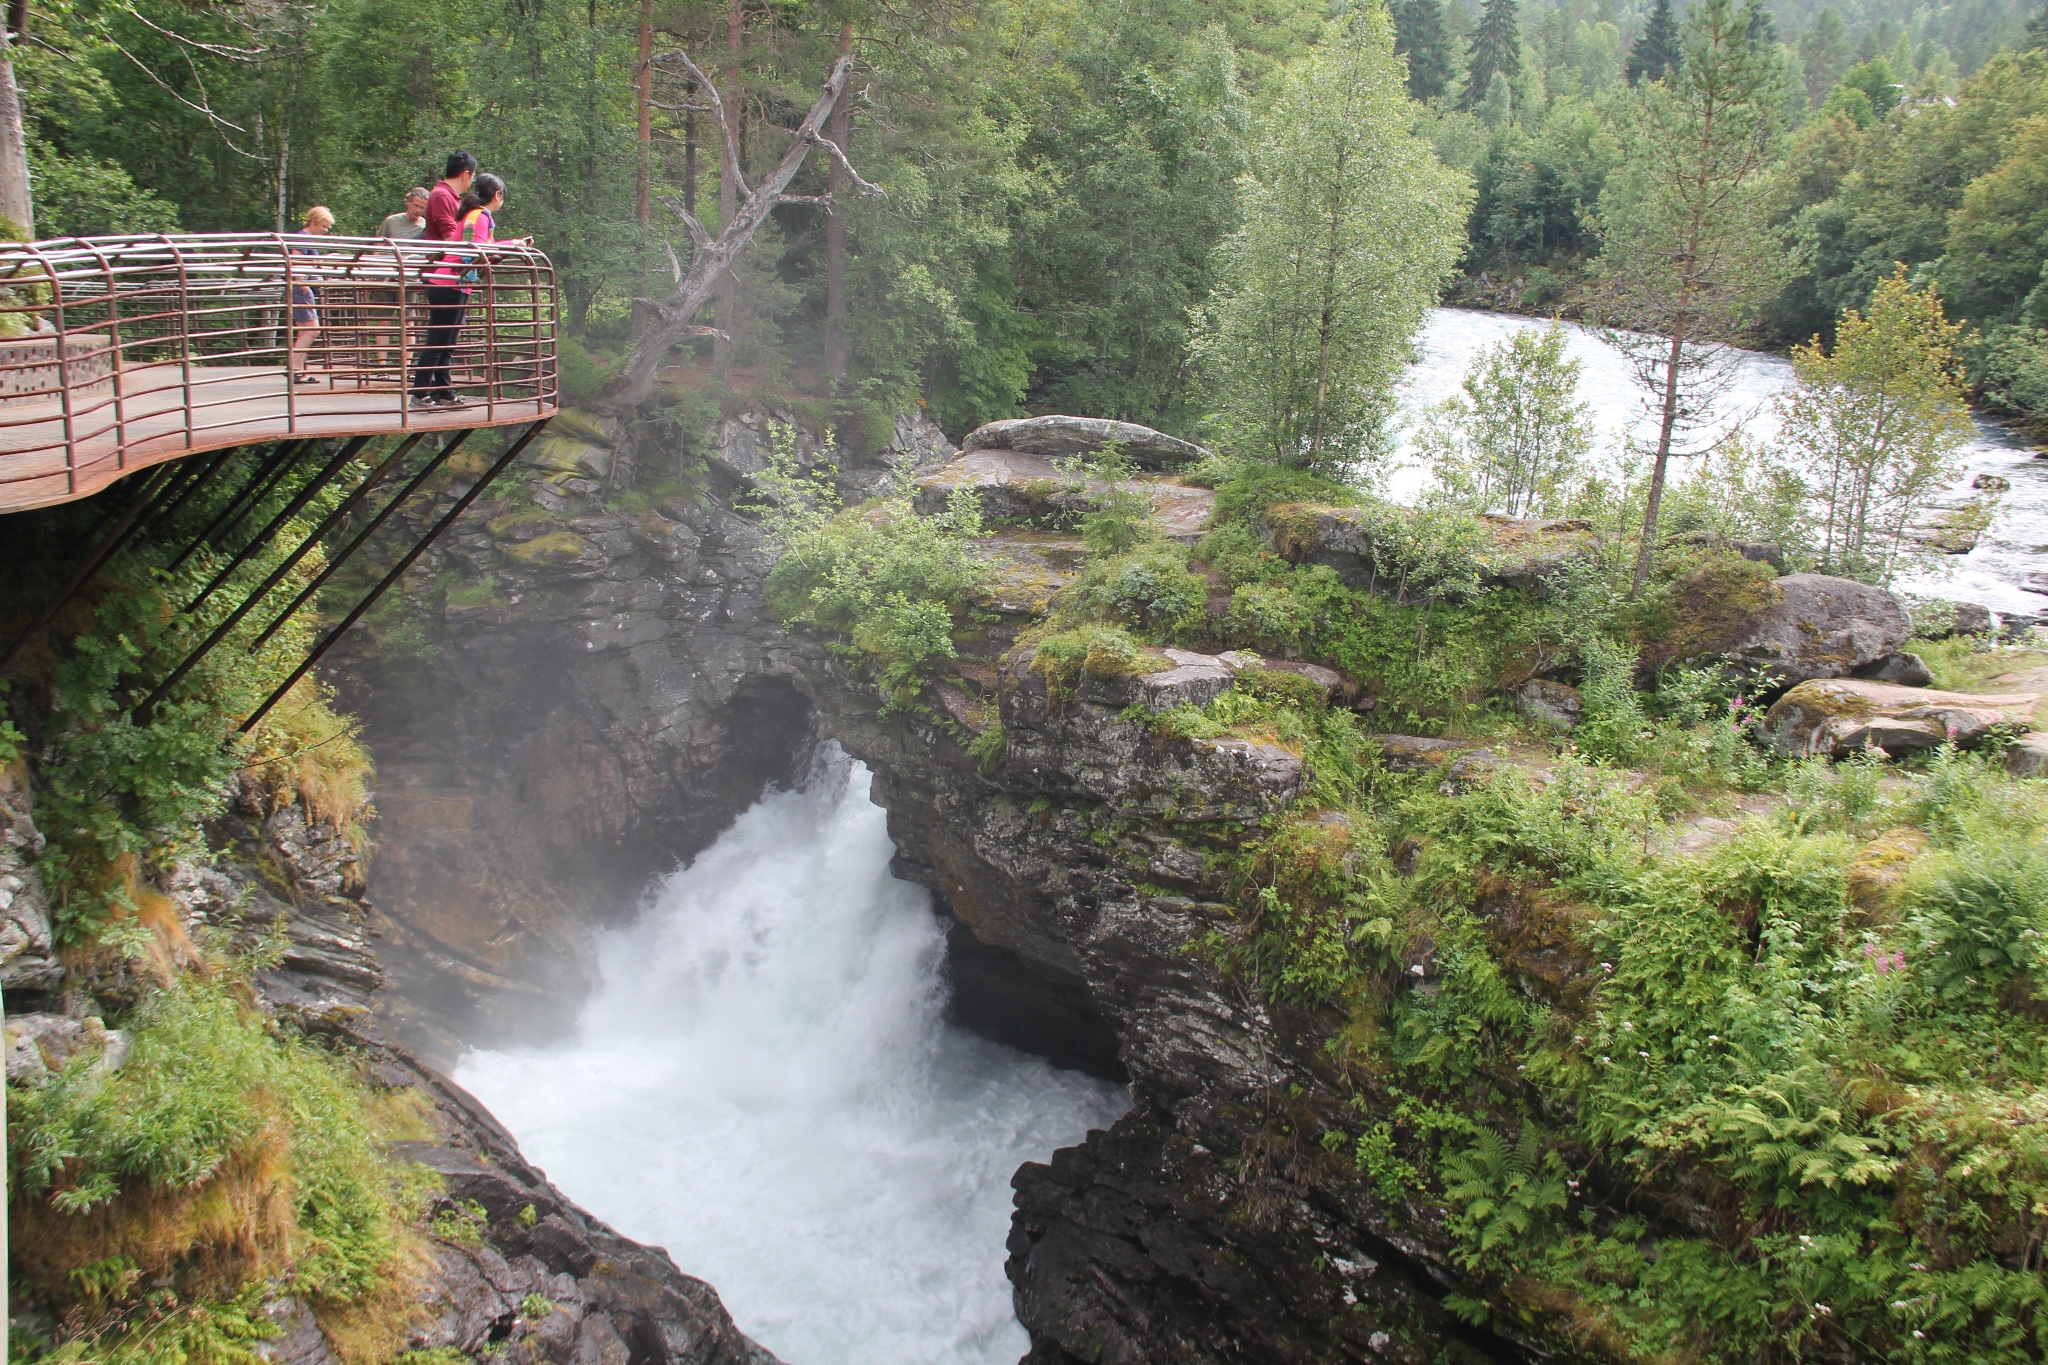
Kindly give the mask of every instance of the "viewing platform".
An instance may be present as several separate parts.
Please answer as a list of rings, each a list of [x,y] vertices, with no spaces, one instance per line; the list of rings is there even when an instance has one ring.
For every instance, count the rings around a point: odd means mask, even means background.
[[[205,451],[275,441],[474,429],[540,421],[557,412],[556,287],[551,262],[537,249],[328,236],[206,234],[76,239],[0,245],[0,514],[84,498],[137,470]],[[467,289],[467,309],[448,362],[456,406],[412,407],[409,389],[429,332],[427,287],[450,283]],[[286,364],[294,328],[315,333],[303,361],[311,382],[294,382]]]

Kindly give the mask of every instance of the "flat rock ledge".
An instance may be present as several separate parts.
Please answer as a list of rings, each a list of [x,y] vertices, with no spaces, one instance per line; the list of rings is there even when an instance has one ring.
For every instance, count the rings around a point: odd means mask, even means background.
[[[1057,415],[1010,419],[987,423],[966,435],[961,444],[962,452],[997,449],[1051,458],[1091,454],[1114,442],[1141,468],[1159,470],[1179,468],[1211,457],[1206,448],[1141,425],[1105,419]]]
[[[2039,693],[1970,694],[1911,687],[1858,679],[1810,679],[1789,690],[1766,714],[1766,730],[1781,755],[1846,757],[1873,745],[1891,753],[1935,748],[1951,738],[1961,748],[1974,748],[1985,742],[1998,727],[2031,731]]]

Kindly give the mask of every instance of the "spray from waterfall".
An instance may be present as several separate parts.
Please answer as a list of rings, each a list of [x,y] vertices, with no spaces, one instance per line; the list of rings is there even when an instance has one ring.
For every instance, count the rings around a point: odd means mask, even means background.
[[[599,947],[603,982],[566,1045],[528,1051],[471,1054],[456,1072],[569,1195],[632,1237],[666,1247],[683,1270],[716,1284],[739,1325],[792,1365],[1011,1364],[1027,1349],[1002,1268],[1013,1169],[1112,1121],[1129,1103],[1124,1090],[965,1034],[944,1022],[943,931],[922,890],[891,877],[884,814],[868,800],[869,773],[828,744],[804,790],[768,794],[692,864],[659,885],[639,923],[607,935]]]

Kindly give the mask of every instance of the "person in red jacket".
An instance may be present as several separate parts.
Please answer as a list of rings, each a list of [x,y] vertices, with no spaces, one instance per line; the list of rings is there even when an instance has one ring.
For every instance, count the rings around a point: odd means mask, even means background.
[[[430,281],[427,288],[428,318],[423,347],[414,373],[412,407],[459,406],[453,391],[450,371],[451,355],[466,312],[467,290]],[[472,154],[460,150],[449,155],[444,176],[430,191],[421,241],[455,241],[461,234],[460,202],[476,178],[478,162]]]

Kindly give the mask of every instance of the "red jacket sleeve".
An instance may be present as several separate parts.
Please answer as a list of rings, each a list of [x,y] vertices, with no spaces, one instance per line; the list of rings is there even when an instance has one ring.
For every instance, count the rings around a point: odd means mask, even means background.
[[[421,239],[432,241],[451,241],[457,239],[460,232],[459,199],[445,182],[437,182],[430,193],[425,219],[425,228]]]

